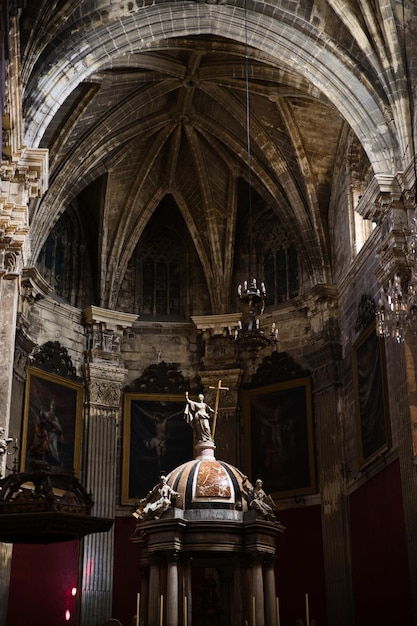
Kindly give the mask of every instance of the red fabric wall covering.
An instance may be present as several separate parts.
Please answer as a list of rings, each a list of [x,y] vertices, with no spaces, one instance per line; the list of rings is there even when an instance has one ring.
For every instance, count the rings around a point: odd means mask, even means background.
[[[71,541],[60,543],[43,545],[15,544],[13,550],[7,621],[7,626],[32,626],[37,623],[46,626],[73,626],[77,625],[76,612],[77,597],[72,595],[72,589],[77,588],[78,556],[79,545],[78,541]],[[69,611],[69,620],[66,620],[66,611]]]
[[[305,594],[308,594],[310,624],[315,618],[317,626],[327,626],[326,599],[324,576],[323,553],[320,506],[311,506],[289,510],[278,511],[277,517],[286,527],[286,532],[278,537],[278,557],[276,567],[276,578],[277,594],[279,598],[281,622],[283,626],[293,626],[297,619],[302,619],[306,624],[306,609]]]
[[[409,626],[413,625],[411,595],[408,562],[407,555],[399,463],[395,461],[351,495],[350,502],[352,549],[353,578],[356,620],[355,626],[367,626],[374,624],[381,626]]]

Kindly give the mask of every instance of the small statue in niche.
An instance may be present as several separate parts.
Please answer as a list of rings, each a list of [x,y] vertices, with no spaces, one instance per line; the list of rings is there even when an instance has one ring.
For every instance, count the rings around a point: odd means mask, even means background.
[[[212,417],[209,413],[214,414],[215,411],[204,401],[204,394],[199,394],[198,401],[193,401],[189,399],[188,392],[185,392],[186,402],[184,413],[184,418],[189,425],[193,428],[198,442],[212,441],[212,437],[210,423]]]
[[[251,484],[245,475],[242,482],[243,489],[248,501],[249,507],[262,517],[270,521],[277,521],[274,511],[277,507],[272,497],[263,490],[263,482],[259,477],[255,482],[255,487]]]
[[[160,477],[160,482],[148,493],[146,497],[140,500],[138,509],[133,514],[133,516],[140,520],[151,519],[159,519],[164,512],[170,508],[172,498],[180,495],[168,485],[166,476],[162,474]]]
[[[13,441],[13,439],[5,436],[5,429],[4,427],[0,427],[0,456],[6,455],[7,453],[7,448],[9,444]]]

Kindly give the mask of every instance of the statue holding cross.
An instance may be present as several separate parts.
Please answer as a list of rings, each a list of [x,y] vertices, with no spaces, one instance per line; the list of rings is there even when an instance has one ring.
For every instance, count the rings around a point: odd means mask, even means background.
[[[189,399],[188,391],[185,394],[186,400],[186,404],[184,412],[184,417],[187,423],[193,428],[198,442],[213,442],[216,426],[219,402],[219,395],[221,390],[228,390],[228,387],[221,387],[221,382],[219,379],[217,387],[209,387],[212,389],[217,389],[215,406],[214,410],[205,402],[203,394],[199,394],[197,402]],[[212,419],[212,427],[209,425]]]

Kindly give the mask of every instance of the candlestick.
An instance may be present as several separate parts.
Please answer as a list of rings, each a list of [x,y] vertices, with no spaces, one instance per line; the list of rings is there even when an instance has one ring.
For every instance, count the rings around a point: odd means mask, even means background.
[[[253,623],[252,621],[253,626],[256,626],[256,607],[255,596],[253,596],[252,603]]]
[[[309,613],[309,602],[308,593],[305,593],[305,597],[306,613],[306,626],[310,626]]]
[[[137,597],[136,616],[136,626],[139,626],[140,624],[140,593],[137,593]]]
[[[277,622],[277,626],[280,626],[280,614],[279,603],[279,599],[280,598],[276,597],[276,606]]]
[[[184,596],[184,626],[187,626],[188,624],[187,606],[187,596]]]

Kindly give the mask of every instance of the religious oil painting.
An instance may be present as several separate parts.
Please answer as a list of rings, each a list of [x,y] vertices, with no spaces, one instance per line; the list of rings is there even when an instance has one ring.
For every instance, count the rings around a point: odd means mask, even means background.
[[[244,403],[246,458],[248,471],[253,482],[258,478],[262,478],[265,491],[279,498],[314,493],[316,489],[316,481],[313,438],[313,425],[310,377],[275,384],[246,391],[244,395]]]
[[[33,368],[28,368],[27,374],[21,456],[22,471],[30,471],[34,462],[46,463],[52,472],[80,475],[81,444],[82,398],[82,385],[59,376]]]
[[[133,504],[146,495],[159,481],[160,473],[168,473],[177,467],[193,458],[193,430],[184,420],[185,396],[177,395],[166,395],[127,393],[124,398],[123,447],[122,494],[122,504]]]
[[[373,459],[391,446],[391,436],[388,404],[384,341],[376,336],[375,323],[372,323],[362,334],[354,345],[352,358],[353,370],[353,378],[355,401],[356,425],[358,447],[359,465],[362,466]]]

